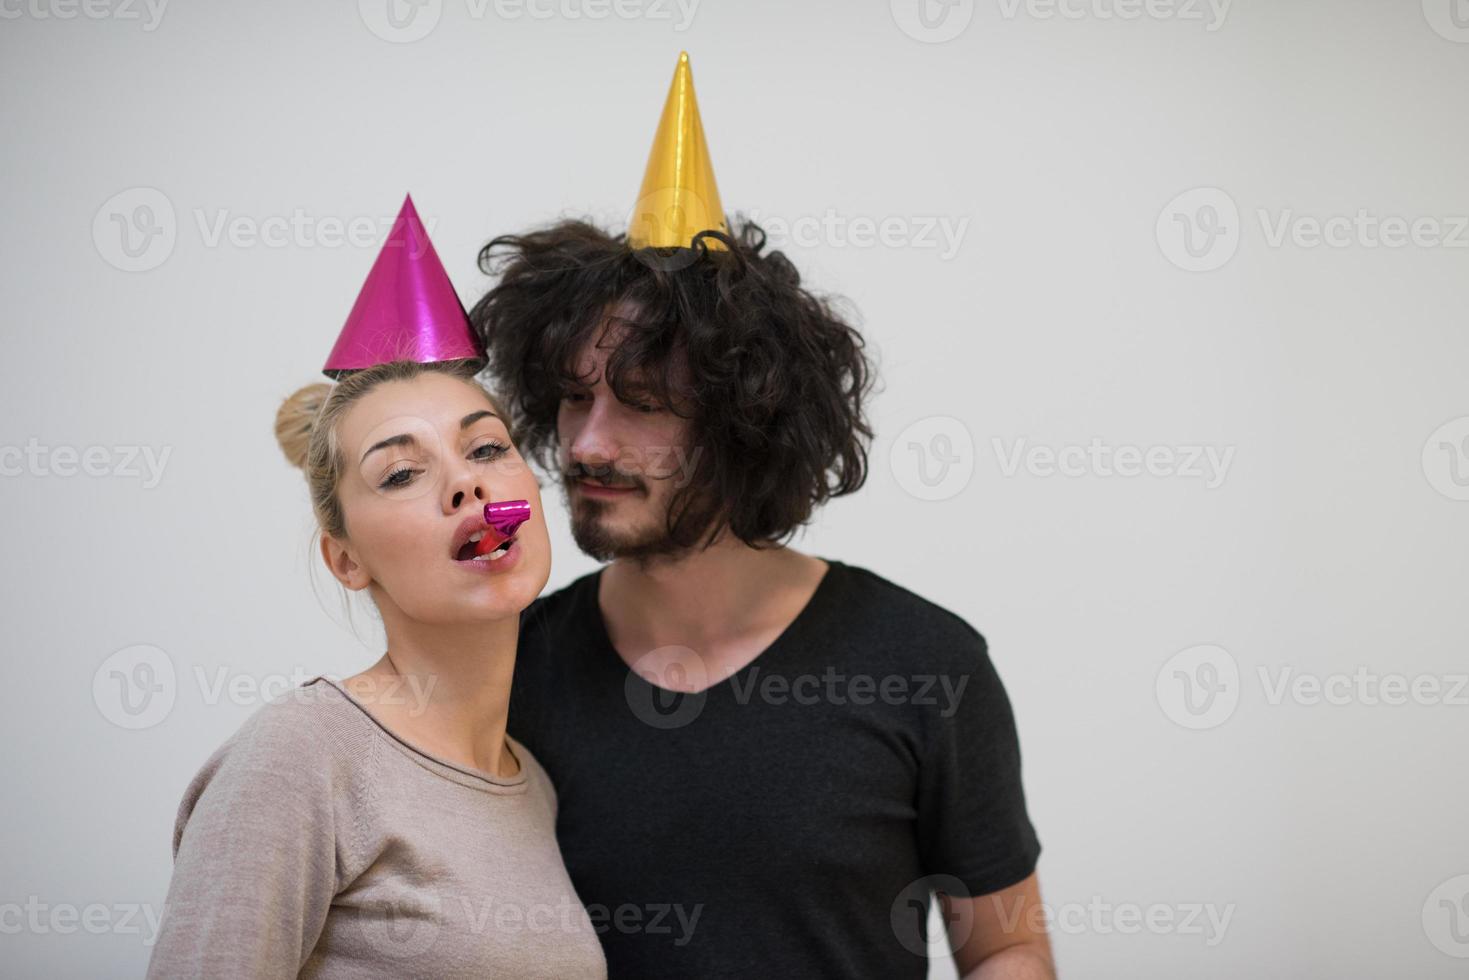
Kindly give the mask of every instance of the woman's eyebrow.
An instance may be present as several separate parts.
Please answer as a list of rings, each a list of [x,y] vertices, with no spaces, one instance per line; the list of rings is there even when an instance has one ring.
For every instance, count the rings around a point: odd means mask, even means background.
[[[376,451],[393,446],[416,445],[418,440],[412,434],[404,433],[387,438],[378,442],[365,451],[359,463],[365,461],[367,457]]]
[[[485,417],[498,418],[495,412],[487,410],[481,410],[471,413],[462,418],[460,422],[461,431],[468,428],[476,422]]]
[[[394,446],[417,444],[417,438],[411,434],[404,433],[381,440],[365,451],[360,462],[364,460],[372,453],[378,450]],[[483,418],[499,418],[494,412],[487,410],[479,410],[464,416],[460,421],[461,432]]]

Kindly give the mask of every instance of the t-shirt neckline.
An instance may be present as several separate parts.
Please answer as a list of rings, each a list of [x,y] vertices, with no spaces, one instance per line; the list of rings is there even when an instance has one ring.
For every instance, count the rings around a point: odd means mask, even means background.
[[[472,788],[502,793],[523,791],[528,785],[528,752],[507,733],[505,737],[507,745],[518,763],[519,770],[516,776],[507,778],[495,776],[482,770],[453,763],[421,748],[390,729],[379,719],[354,695],[335,679],[324,675],[318,675],[305,683],[304,687],[320,679],[339,693],[352,705],[380,732],[387,737],[391,744],[426,769],[459,784]]]
[[[809,623],[821,615],[830,595],[837,588],[836,577],[846,566],[838,560],[819,556],[828,566],[810,597],[796,615],[776,637],[748,663],[733,673],[697,692],[677,692],[652,683],[632,669],[623,659],[612,643],[599,603],[600,581],[606,565],[591,575],[586,597],[587,613],[593,627],[593,640],[609,657],[613,667],[636,677],[637,681],[653,691],[668,694],[686,693],[690,696],[708,696],[761,667],[769,668],[773,663],[772,653],[778,654],[793,643],[798,634],[806,630]]]

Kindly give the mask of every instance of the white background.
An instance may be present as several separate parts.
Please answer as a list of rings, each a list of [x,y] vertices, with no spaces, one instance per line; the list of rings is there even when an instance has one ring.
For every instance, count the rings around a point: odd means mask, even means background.
[[[815,287],[848,297],[882,363],[872,474],[862,493],[829,506],[798,546],[868,567],[960,613],[984,633],[1015,706],[1062,974],[1166,978],[1463,976],[1469,944],[1465,691],[1443,704],[1464,672],[1469,470],[1465,245],[1469,3],[1445,0],[1241,0],[1223,12],[1192,0],[932,3],[924,27],[915,2],[772,2],[632,3],[598,18],[579,0],[525,7],[431,0],[395,32],[378,2],[175,2],[165,8],[0,0],[4,338],[0,367],[0,530],[4,543],[4,846],[0,853],[0,954],[6,976],[140,976],[149,927],[125,909],[162,906],[173,817],[184,783],[260,702],[252,693],[211,697],[212,686],[360,670],[380,647],[369,615],[350,630],[324,574],[308,574],[311,523],[302,480],[276,450],[271,421],[281,397],[315,378],[405,191],[411,191],[466,304],[485,290],[474,253],[489,236],[580,213],[618,225],[632,202],[677,53],[688,48],[725,207],[806,230],[784,247]],[[173,705],[130,731],[108,680],[140,644],[163,651]],[[1012,451],[1090,446],[1159,448],[1157,473],[1122,476],[1089,461],[1067,475]],[[1358,216],[1418,221],[1419,242],[1373,247],[1371,229],[1311,247],[1309,223]],[[554,587],[590,570],[553,509]],[[1222,476],[1162,473],[1190,447],[1231,454]],[[1442,687],[1407,704],[1381,704],[1385,675]],[[1197,905],[1229,917],[1226,931],[1177,927]],[[1276,690],[1300,677],[1325,683],[1339,704]],[[373,221],[370,240],[333,245],[331,226]],[[123,252],[119,220],[163,232]],[[1173,917],[1174,927],[1137,928],[1124,907]],[[93,933],[52,913],[95,905]],[[169,454],[155,480],[127,449]],[[65,448],[93,453],[95,475],[70,471]],[[272,246],[246,237],[297,219]],[[954,249],[925,227],[964,228]]]

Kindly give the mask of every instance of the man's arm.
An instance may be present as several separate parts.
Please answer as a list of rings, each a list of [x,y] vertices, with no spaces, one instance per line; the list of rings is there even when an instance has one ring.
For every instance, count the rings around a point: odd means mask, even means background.
[[[1034,873],[1017,884],[990,894],[974,898],[939,896],[943,917],[951,942],[956,963],[965,980],[1055,980],[1055,968],[1040,901],[1038,877]]]

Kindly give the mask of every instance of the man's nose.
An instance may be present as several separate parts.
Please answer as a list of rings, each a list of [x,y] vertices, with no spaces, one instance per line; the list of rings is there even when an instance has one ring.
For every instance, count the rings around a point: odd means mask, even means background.
[[[617,457],[618,444],[609,417],[605,399],[597,398],[582,418],[576,421],[576,430],[570,434],[570,440],[566,442],[572,461],[592,467],[608,465]]]

